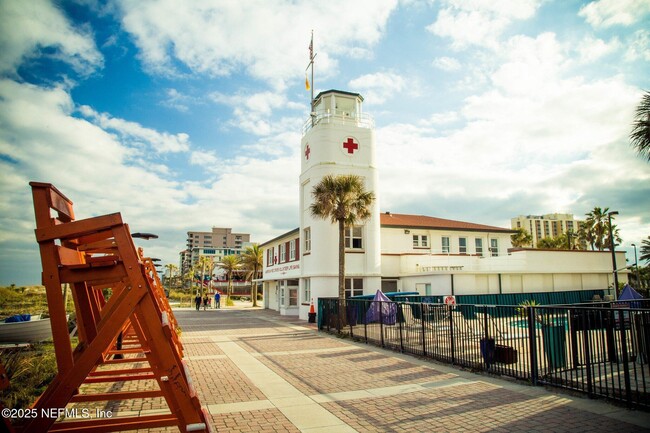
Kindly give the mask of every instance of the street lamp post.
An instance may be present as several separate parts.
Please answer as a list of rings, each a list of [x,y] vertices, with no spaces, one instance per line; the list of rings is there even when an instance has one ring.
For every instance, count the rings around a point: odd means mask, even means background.
[[[637,251],[637,247],[635,243],[630,244],[634,247],[635,260],[635,264],[637,280],[638,289],[642,288],[641,287],[641,282],[639,270],[638,265]]]
[[[618,277],[616,261],[615,252],[615,244],[613,236],[612,221],[612,215],[617,215],[620,213],[617,211],[612,211],[607,214],[608,216],[609,227],[610,245],[614,277],[614,299],[617,299],[618,281]]]

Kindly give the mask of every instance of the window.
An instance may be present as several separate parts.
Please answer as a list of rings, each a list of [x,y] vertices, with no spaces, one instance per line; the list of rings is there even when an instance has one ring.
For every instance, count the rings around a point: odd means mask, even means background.
[[[413,247],[419,248],[417,247],[427,248],[428,246],[428,236],[426,235],[413,235]]]
[[[304,244],[305,248],[304,249],[305,253],[307,253],[311,251],[311,231],[310,227],[308,227],[304,229]]]
[[[353,226],[351,227],[346,227],[345,232],[345,248],[350,249],[363,249],[362,236],[362,226]]]
[[[459,253],[462,254],[466,254],[467,252],[467,238],[461,237],[459,239]]]
[[[306,303],[310,303],[311,299],[310,280],[309,278],[305,278],[304,280],[303,278],[303,301]]]
[[[449,253],[450,251],[450,247],[449,237],[443,236],[442,239],[442,253]]]
[[[475,244],[476,254],[482,256],[483,254],[483,243],[481,238],[475,238]]]
[[[296,258],[296,240],[294,239],[295,240],[291,240],[289,244],[290,246],[289,260],[293,262]]]
[[[298,304],[298,288],[294,286],[295,287],[289,287],[289,306],[297,306]]]
[[[363,278],[345,278],[345,297],[348,298],[352,296],[358,296],[363,295]]]
[[[270,266],[274,264],[274,247],[270,247],[272,248],[267,249],[267,266]]]
[[[498,240],[496,239],[492,239],[490,240],[491,244],[491,255],[493,256],[497,256],[499,255],[498,246]]]
[[[280,246],[279,250],[280,258],[279,260],[281,264],[282,263],[286,262],[286,244],[284,243],[283,242]]]

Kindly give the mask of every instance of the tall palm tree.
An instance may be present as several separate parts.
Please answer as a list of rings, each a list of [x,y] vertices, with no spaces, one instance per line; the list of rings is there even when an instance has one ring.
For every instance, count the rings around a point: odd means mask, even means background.
[[[200,276],[200,288],[201,298],[204,294],[204,289],[205,275],[211,275],[215,265],[214,264],[213,258],[206,256],[200,255],[197,264],[201,271]],[[206,269],[209,272],[206,274]]]
[[[648,236],[647,239],[642,240],[641,242],[640,251],[640,255],[639,260],[644,261],[650,261],[650,236]]]
[[[592,250],[602,251],[606,249],[611,249],[609,234],[609,208],[604,208],[596,207],[586,215],[587,217],[579,232],[579,239],[590,245]],[[615,244],[622,243],[619,233],[619,229],[612,223],[612,232]]]
[[[646,91],[642,98],[640,103],[635,112],[635,119],[633,123],[633,128],[630,137],[633,146],[641,157],[647,159],[650,163],[650,92]]]
[[[532,237],[525,228],[518,228],[516,233],[512,234],[511,237],[512,246],[516,248],[530,246],[532,242]]]
[[[199,289],[195,290],[194,287],[197,280],[197,275],[200,270],[200,265],[198,261],[189,267],[188,271],[185,275],[185,279],[189,282],[189,287],[190,293],[195,294],[193,293],[198,293]]]
[[[171,288],[174,275],[175,272],[178,271],[178,267],[174,264],[170,263],[163,266],[167,269],[168,273],[168,277],[167,282],[169,287]]]
[[[227,294],[227,299],[230,299],[232,292],[232,278],[233,274],[239,271],[241,267],[241,260],[240,256],[236,255],[229,255],[223,257],[216,265],[219,269],[223,270],[226,274],[228,279]]]
[[[338,290],[340,306],[343,307],[345,299],[345,229],[354,225],[359,222],[368,220],[371,216],[372,205],[375,199],[374,194],[365,190],[362,178],[356,175],[327,175],[312,189],[313,203],[309,206],[312,216],[325,220],[329,219],[334,224],[338,224],[339,234],[339,244],[338,248],[339,260]]]
[[[259,244],[254,244],[251,246],[247,247],[241,258],[242,267],[247,270],[246,279],[251,281],[251,290],[252,306],[257,308],[257,282],[253,282],[252,280],[258,278],[263,268],[263,251],[259,246]]]

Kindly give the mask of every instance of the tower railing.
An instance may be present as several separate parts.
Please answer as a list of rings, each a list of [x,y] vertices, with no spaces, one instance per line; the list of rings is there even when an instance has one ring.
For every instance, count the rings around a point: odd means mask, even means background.
[[[357,127],[370,129],[374,127],[374,120],[372,116],[365,113],[349,112],[341,110],[331,111],[332,110],[320,111],[313,113],[311,117],[303,124],[302,133],[304,135],[315,126],[321,124],[340,124],[357,126]]]

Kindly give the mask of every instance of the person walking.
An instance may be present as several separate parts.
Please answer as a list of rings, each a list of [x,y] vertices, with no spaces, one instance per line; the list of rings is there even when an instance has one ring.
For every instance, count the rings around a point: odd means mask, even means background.
[[[217,291],[216,291],[214,296],[215,302],[215,309],[220,309],[220,293]]]
[[[201,297],[199,293],[197,292],[196,296],[194,300],[195,300],[195,306],[197,311],[201,310],[200,309],[201,301]]]
[[[207,295],[208,294],[205,294],[203,300],[203,308],[204,312],[206,310],[208,305],[209,299]]]

